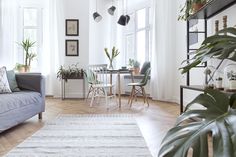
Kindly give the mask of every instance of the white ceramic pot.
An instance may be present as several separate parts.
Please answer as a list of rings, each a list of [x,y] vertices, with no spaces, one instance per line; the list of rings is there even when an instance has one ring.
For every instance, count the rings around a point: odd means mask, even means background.
[[[215,83],[215,87],[218,88],[222,88],[222,80],[216,80]]]
[[[234,90],[232,89],[236,89],[236,80],[230,80],[229,83],[229,89]]]

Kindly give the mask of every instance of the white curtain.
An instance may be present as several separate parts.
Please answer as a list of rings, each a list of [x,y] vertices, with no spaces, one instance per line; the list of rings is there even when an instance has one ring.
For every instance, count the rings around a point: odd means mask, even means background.
[[[17,5],[17,1],[15,0],[1,0],[0,3],[1,3],[0,6],[1,25],[0,30],[0,66],[6,66],[8,70],[9,69],[12,69],[17,61],[17,56],[20,55],[16,53],[17,51],[16,52],[17,46],[18,48],[16,41],[17,43],[17,12],[18,10]]]
[[[173,84],[174,80],[175,63],[174,58],[175,60],[175,20],[176,16],[175,3],[173,0],[153,0],[153,29],[153,45],[151,65],[152,69],[151,76],[151,95],[154,100],[169,101],[173,101],[173,89],[174,91]]]
[[[52,95],[59,96],[60,94],[60,84],[56,77],[57,71],[59,69],[60,65],[63,65],[64,59],[63,61],[64,51],[64,45],[60,45],[59,43],[62,43],[64,38],[64,33],[62,33],[64,30],[64,18],[63,1],[61,0],[50,0],[45,3],[47,3],[47,7],[44,14],[44,33],[43,31],[44,37],[43,39],[44,43],[43,52],[42,52],[44,57],[43,58],[41,63],[39,64],[43,67],[41,67],[41,71],[46,78],[46,94],[48,95]]]

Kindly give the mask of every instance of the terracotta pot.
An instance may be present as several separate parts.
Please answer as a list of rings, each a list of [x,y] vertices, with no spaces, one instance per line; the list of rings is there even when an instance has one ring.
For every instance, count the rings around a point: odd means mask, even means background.
[[[31,72],[30,71],[30,66],[25,66],[21,67],[19,70],[18,68],[19,73]]]
[[[139,67],[135,68],[134,66],[133,70],[133,74],[136,75],[138,75],[140,72],[140,68]]]
[[[206,3],[193,3],[192,5],[193,11],[194,13],[200,10],[205,4]]]

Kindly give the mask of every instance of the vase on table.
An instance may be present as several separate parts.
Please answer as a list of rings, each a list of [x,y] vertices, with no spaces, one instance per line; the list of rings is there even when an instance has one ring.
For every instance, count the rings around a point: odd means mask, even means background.
[[[110,60],[109,67],[108,68],[112,70],[114,69],[112,62],[112,60]]]

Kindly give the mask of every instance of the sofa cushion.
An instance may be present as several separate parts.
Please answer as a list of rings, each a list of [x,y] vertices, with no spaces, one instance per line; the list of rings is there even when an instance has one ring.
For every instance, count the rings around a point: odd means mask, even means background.
[[[19,92],[20,90],[18,87],[18,85],[16,81],[16,78],[14,70],[9,70],[11,71],[7,71],[7,76],[10,88],[12,92]]]
[[[11,93],[10,87],[9,84],[7,77],[6,68],[5,67],[1,67],[0,70],[0,93]]]
[[[28,105],[34,105],[41,104],[42,100],[41,94],[37,92],[25,91],[20,91],[22,92],[18,92],[6,94],[0,94],[0,114],[16,109],[27,106]]]

